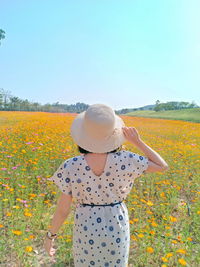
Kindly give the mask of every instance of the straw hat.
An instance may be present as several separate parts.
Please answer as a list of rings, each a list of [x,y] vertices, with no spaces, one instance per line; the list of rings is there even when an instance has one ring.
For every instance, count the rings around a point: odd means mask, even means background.
[[[87,110],[77,115],[72,124],[70,130],[71,135],[75,143],[79,146],[88,151],[95,153],[104,153],[109,152],[121,146],[125,141],[125,137],[122,128],[125,124],[123,120],[119,116],[115,114],[114,110],[110,107],[106,105],[102,104],[94,104],[89,106]]]

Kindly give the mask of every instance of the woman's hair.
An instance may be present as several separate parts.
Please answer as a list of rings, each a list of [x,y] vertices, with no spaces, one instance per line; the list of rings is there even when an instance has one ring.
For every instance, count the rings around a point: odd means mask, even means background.
[[[80,153],[85,153],[83,154],[92,153],[92,152],[86,150],[79,146],[77,146]],[[110,153],[114,153],[120,150],[122,150],[122,144],[121,146],[117,148],[114,150],[107,152],[106,153],[106,154]]]

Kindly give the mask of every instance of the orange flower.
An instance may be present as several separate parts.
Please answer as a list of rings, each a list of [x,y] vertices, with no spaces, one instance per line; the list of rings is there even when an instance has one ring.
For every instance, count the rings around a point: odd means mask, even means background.
[[[179,258],[181,259],[178,259],[178,261],[181,265],[185,266],[187,263],[183,258]]]
[[[34,249],[30,246],[27,246],[25,249],[26,252],[30,252]]]
[[[166,256],[168,258],[173,256],[173,253],[167,253]]]
[[[186,254],[186,250],[182,249],[180,249],[176,250],[177,253]]]
[[[148,253],[153,253],[154,251],[155,250],[151,247],[147,247],[147,249],[146,249]]]
[[[23,233],[19,230],[12,230],[12,232],[16,235],[21,235]]]
[[[145,203],[149,206],[153,206],[154,204],[149,200]]]
[[[161,257],[162,261],[164,262],[168,262],[168,259],[165,257]]]
[[[177,220],[177,218],[173,216],[169,216],[171,221],[174,222],[178,221]]]

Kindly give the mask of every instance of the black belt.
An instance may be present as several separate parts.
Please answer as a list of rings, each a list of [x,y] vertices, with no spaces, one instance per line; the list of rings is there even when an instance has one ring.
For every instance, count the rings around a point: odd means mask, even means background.
[[[121,202],[107,204],[98,204],[100,205],[92,203],[91,204],[81,203],[81,204],[83,207],[88,206],[93,206],[91,207],[96,206],[112,206],[122,203],[122,201],[119,201]]]

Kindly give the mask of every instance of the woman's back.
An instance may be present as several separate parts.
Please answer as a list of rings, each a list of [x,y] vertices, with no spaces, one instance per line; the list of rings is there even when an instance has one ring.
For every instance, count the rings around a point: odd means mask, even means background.
[[[109,153],[106,155],[102,155],[102,157],[99,161],[99,165],[102,166],[97,169],[95,169],[97,161],[84,155],[77,156],[64,161],[50,179],[54,181],[59,187],[63,193],[70,194],[76,199],[78,203],[84,203],[107,204],[124,200],[132,188],[135,178],[141,176],[148,167],[148,158],[132,152],[130,151],[123,150],[119,152]]]
[[[75,266],[116,266],[126,266],[128,261],[130,242],[129,214],[126,205],[123,201],[131,190],[135,178],[140,176],[148,167],[148,158],[129,151],[123,150],[119,152],[109,153],[98,157],[101,168],[95,170],[96,162],[94,158],[82,155],[71,158],[63,162],[51,178],[59,187],[63,193],[72,195],[77,200],[77,204],[74,216],[73,235],[73,253]]]

